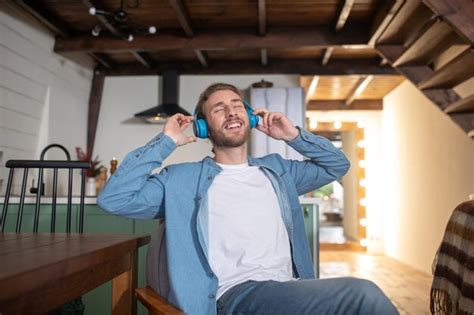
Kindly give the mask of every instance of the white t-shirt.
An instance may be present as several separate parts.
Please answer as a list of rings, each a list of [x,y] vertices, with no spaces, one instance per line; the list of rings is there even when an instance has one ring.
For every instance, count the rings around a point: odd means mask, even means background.
[[[227,165],[219,164],[223,170],[214,180],[208,191],[209,211],[209,254],[210,266],[220,282],[217,293],[217,299],[226,291],[237,284],[250,280],[262,281],[267,280],[288,281],[293,279],[291,254],[288,234],[282,219],[280,208],[276,194],[270,181],[259,167],[254,167],[247,164],[237,165]]]

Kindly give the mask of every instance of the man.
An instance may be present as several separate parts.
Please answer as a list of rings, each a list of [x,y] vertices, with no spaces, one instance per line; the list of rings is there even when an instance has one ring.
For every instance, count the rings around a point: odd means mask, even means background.
[[[327,140],[294,126],[284,114],[261,109],[250,110],[244,103],[238,89],[231,85],[219,83],[210,86],[201,94],[196,111],[195,132],[201,137],[209,137],[213,145],[214,158],[208,157],[199,162],[167,166],[158,174],[151,174],[176,147],[196,141],[196,137],[183,134],[195,118],[178,114],[171,117],[164,126],[163,132],[144,146],[129,153],[119,168],[109,180],[98,199],[99,206],[114,214],[137,218],[166,218],[166,241],[170,289],[165,298],[188,314],[234,314],[238,313],[267,314],[333,314],[337,313],[384,314],[397,314],[396,309],[377,287],[369,281],[346,278],[326,280],[315,280],[298,196],[331,182],[344,175],[350,166],[347,158]],[[284,141],[309,159],[305,161],[289,161],[275,154],[256,159],[246,155],[251,123],[259,120],[254,115],[260,117],[262,122],[255,126],[257,130],[275,139]]]

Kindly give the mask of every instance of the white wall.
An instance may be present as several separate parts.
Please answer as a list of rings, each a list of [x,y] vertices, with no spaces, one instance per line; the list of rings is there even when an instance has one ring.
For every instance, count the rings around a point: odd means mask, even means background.
[[[120,163],[128,152],[142,145],[162,131],[162,125],[144,124],[132,118],[134,114],[157,105],[161,99],[161,77],[153,76],[146,76],[136,77],[106,77],[94,150],[108,169],[110,166],[109,161],[115,156]],[[194,109],[200,94],[210,84],[218,82],[224,82],[236,85],[239,89],[246,89],[253,83],[263,79],[273,82],[275,87],[294,87],[299,86],[299,77],[284,75],[242,75],[200,76],[182,75],[180,79],[179,104],[189,112],[194,114]],[[188,161],[197,161],[208,155],[211,155],[211,143],[207,140],[198,140],[198,142],[180,147],[165,161],[164,165]],[[191,135],[192,133],[191,126],[187,131]]]
[[[4,179],[0,194],[4,193],[8,171],[3,165],[7,159],[38,159],[40,150],[46,145],[52,143],[59,143],[64,145],[75,158],[74,146],[85,147],[86,142],[88,101],[92,71],[56,55],[53,51],[54,38],[51,34],[38,28],[25,21],[23,17],[0,2],[0,149],[3,153],[3,160],[0,164],[0,180]],[[62,154],[58,151],[52,152],[46,158],[63,158]]]
[[[409,82],[405,81],[384,98],[383,125],[383,135],[386,166],[383,180],[385,204],[385,253],[423,271],[430,272],[433,259],[442,238],[449,216],[456,205],[468,199],[468,195],[474,193],[474,141],[468,138],[465,132],[426,98]]]

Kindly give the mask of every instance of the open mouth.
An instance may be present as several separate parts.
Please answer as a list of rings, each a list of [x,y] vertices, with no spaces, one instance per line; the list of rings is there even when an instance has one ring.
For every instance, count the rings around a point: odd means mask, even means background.
[[[238,129],[242,127],[242,122],[240,121],[233,120],[228,122],[224,125],[224,129],[230,130],[234,130]]]

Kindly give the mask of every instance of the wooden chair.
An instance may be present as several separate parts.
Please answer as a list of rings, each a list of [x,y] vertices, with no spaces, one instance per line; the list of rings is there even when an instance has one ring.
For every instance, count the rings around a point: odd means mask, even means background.
[[[161,222],[158,229],[153,233],[149,244],[146,261],[146,276],[147,286],[143,288],[139,288],[135,289],[135,295],[138,301],[142,303],[152,315],[165,314],[184,314],[181,310],[171,304],[163,297],[161,295],[166,296],[169,291],[169,287],[167,263],[166,251],[165,232],[165,223]]]
[[[138,301],[140,301],[147,309],[151,315],[159,315],[184,314],[183,312],[171,304],[165,299],[156,293],[149,285],[143,288],[135,288],[135,295]]]
[[[433,280],[430,295],[430,310],[432,314],[471,314],[474,309],[474,303],[472,285],[472,279],[474,279],[474,262],[472,254],[474,251],[474,199],[460,204],[453,211],[446,227],[444,236],[436,254],[433,264]]]
[[[34,213],[33,232],[38,232],[40,212],[41,200],[44,190],[43,177],[45,169],[53,169],[51,218],[50,233],[56,232],[56,220],[58,171],[61,169],[69,169],[67,200],[66,229],[67,234],[71,232],[72,206],[72,193],[73,169],[80,169],[82,173],[80,192],[79,220],[78,229],[79,234],[83,232],[84,218],[84,191],[86,171],[90,166],[89,162],[79,161],[71,161],[69,153],[64,147],[58,144],[50,144],[41,153],[40,160],[8,160],[4,166],[10,169],[7,184],[2,213],[0,220],[0,232],[5,231],[10,198],[15,169],[23,169],[23,177],[17,214],[15,232],[21,232],[24,209],[24,205],[29,169],[38,169],[38,180],[37,187],[32,189],[31,192],[36,193],[36,200]],[[55,147],[64,151],[67,160],[44,160],[44,156],[49,149]]]

